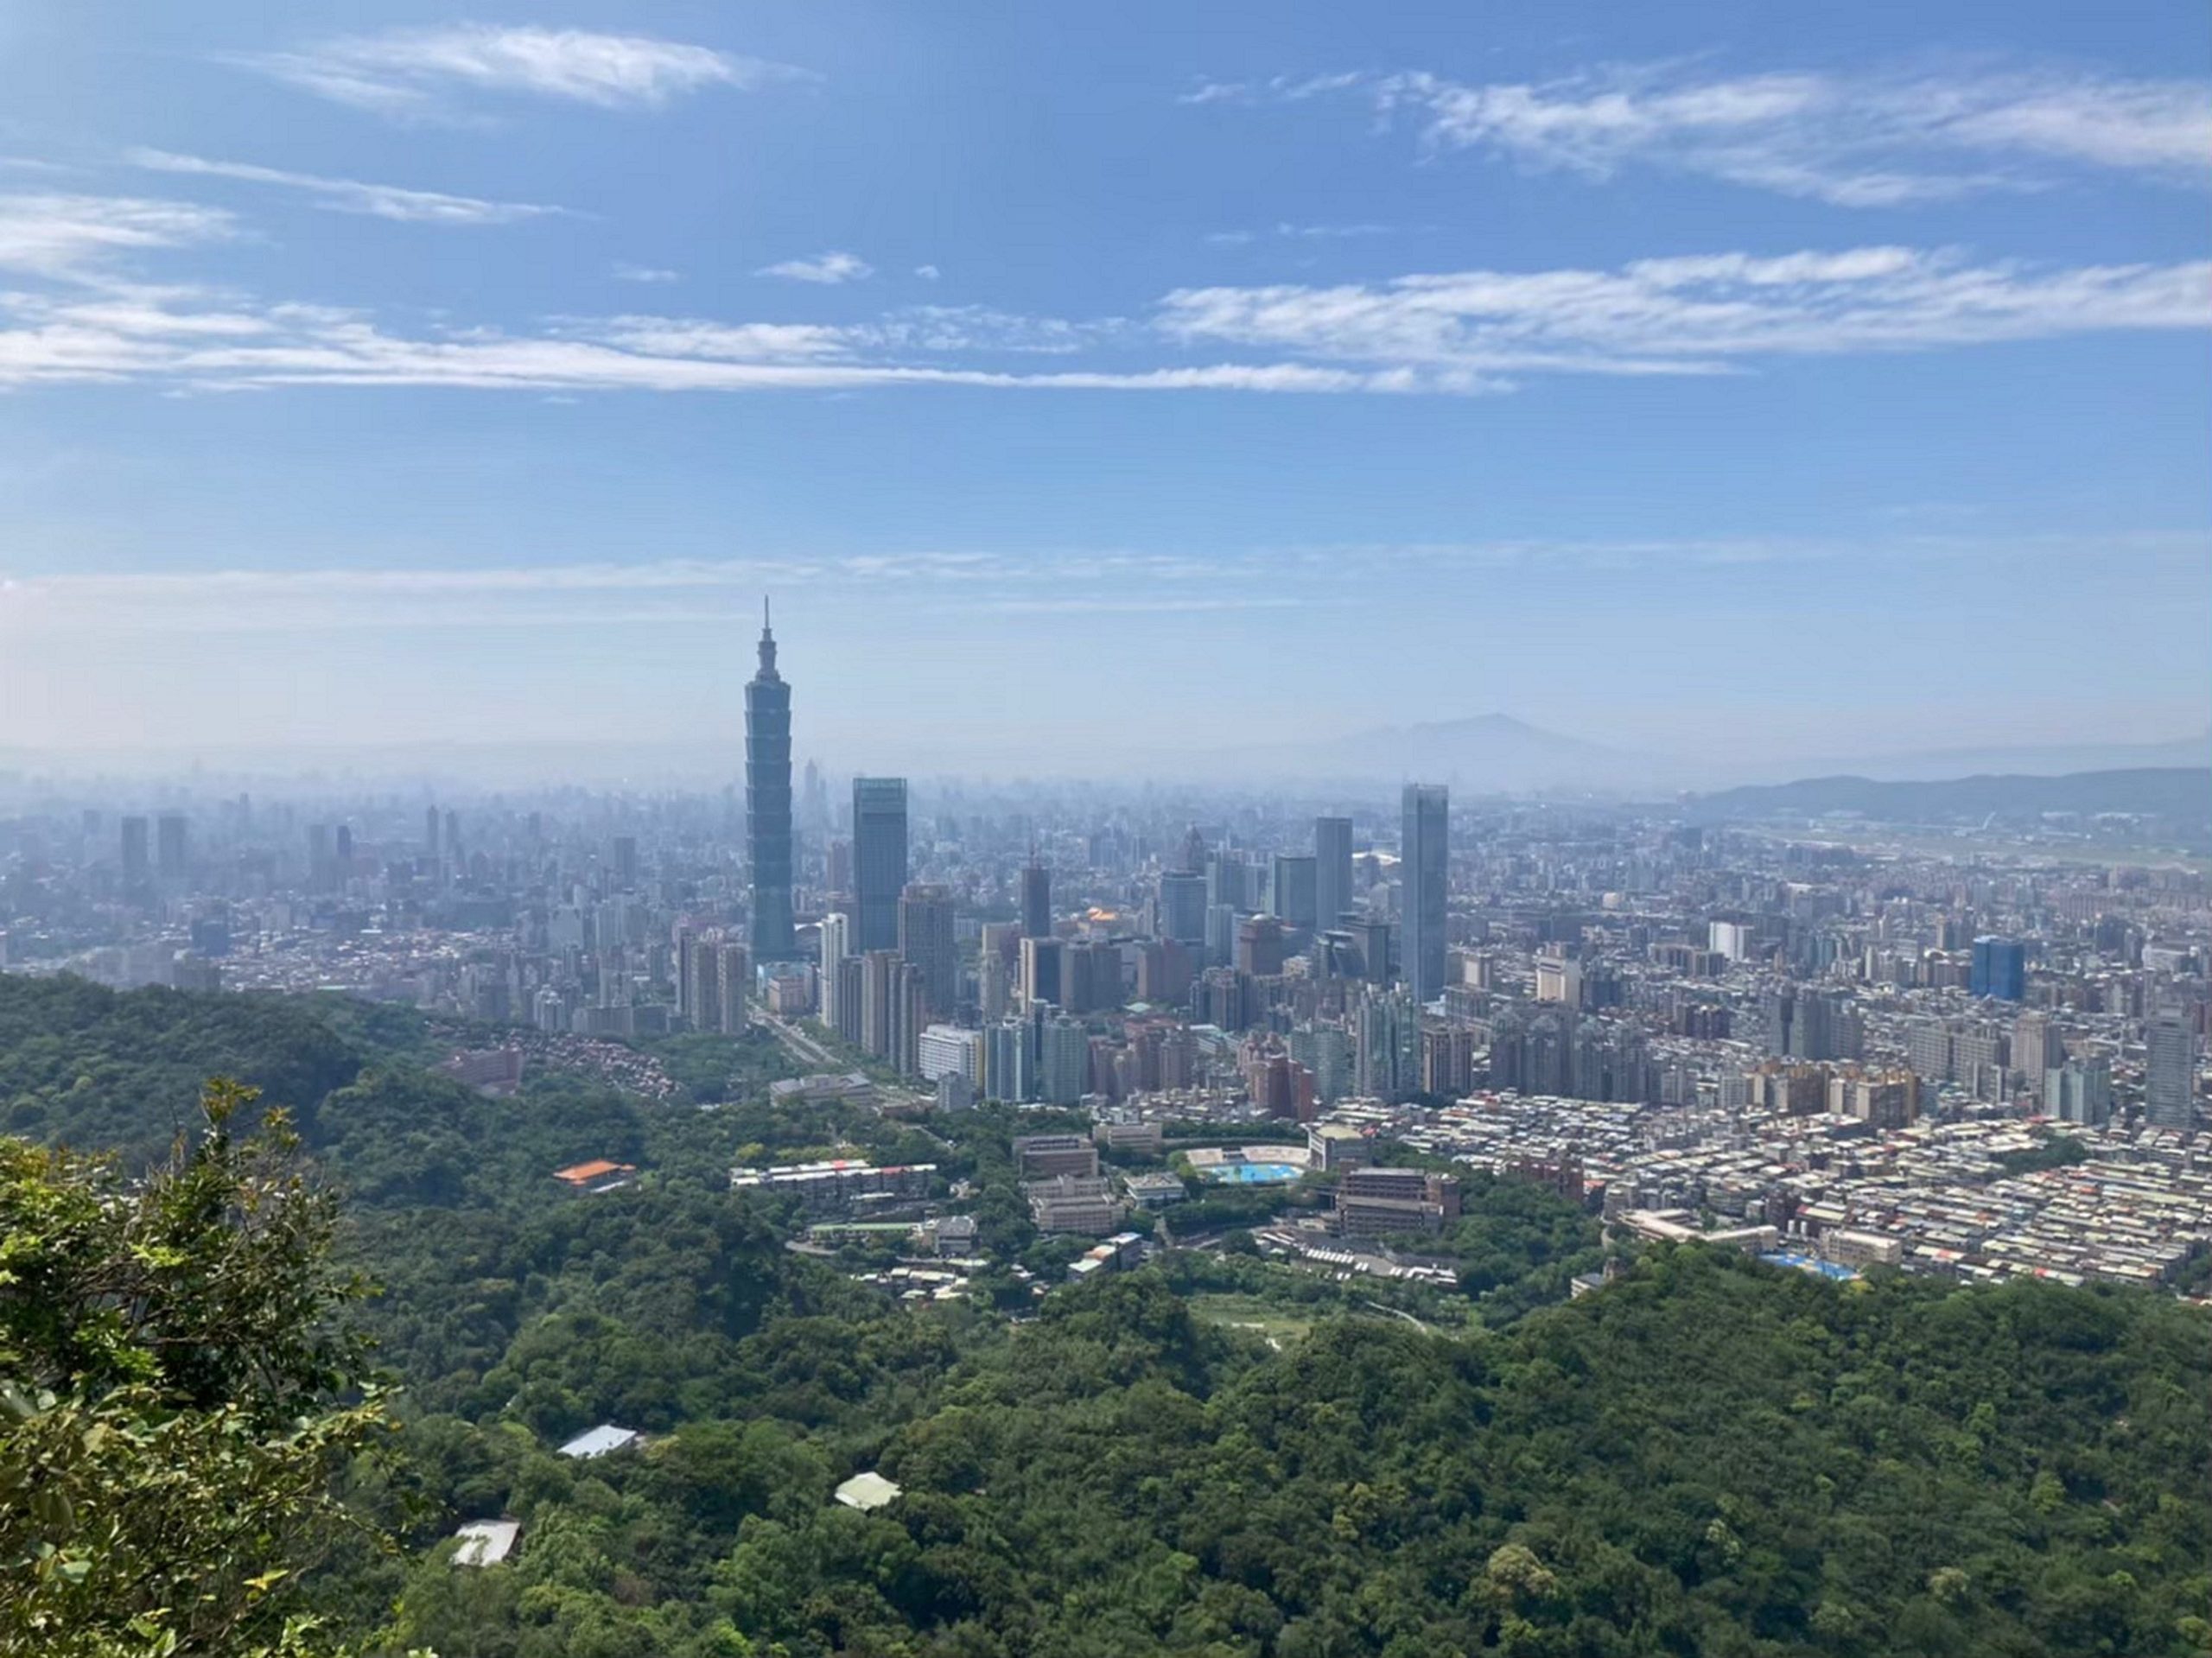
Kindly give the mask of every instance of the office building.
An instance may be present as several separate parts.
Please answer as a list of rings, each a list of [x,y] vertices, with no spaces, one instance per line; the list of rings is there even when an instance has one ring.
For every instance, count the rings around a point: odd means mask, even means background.
[[[903,778],[855,778],[852,787],[855,912],[855,949],[860,952],[896,950],[898,943],[898,903],[908,879],[907,784]]]
[[[126,896],[139,896],[150,885],[149,821],[143,816],[127,816],[120,820],[120,850],[123,886]]]
[[[1027,1020],[1007,1019],[988,1027],[985,1046],[983,1088],[984,1098],[1000,1102],[1020,1102],[1032,1098],[1035,1092],[1035,1070],[1032,1026]]]
[[[1059,978],[1062,994],[1058,999],[1068,1012],[1077,1015],[1120,1008],[1123,1002],[1121,949],[1111,943],[1069,942],[1062,944]]]
[[[957,1011],[958,959],[955,937],[955,905],[950,890],[943,886],[918,884],[905,888],[898,905],[898,947],[900,956],[919,970],[930,1017],[949,1021]]]
[[[2025,947],[2018,940],[1986,935],[1974,940],[1969,989],[1973,995],[2018,1002],[2025,998]]]
[[[1207,939],[1208,884],[1204,877],[1189,872],[1170,871],[1160,875],[1159,886],[1158,934],[1194,948],[1204,948]]]
[[[1315,924],[1319,931],[1338,929],[1352,903],[1352,823],[1349,817],[1321,816],[1315,818]]]
[[[1029,937],[1047,937],[1052,934],[1050,869],[1040,862],[1033,847],[1027,863],[1022,869],[1020,881],[1020,919],[1021,935]]]
[[[1225,966],[1232,962],[1236,940],[1237,916],[1236,910],[1226,905],[1210,905],[1205,912],[1204,943],[1201,952],[1202,958],[1207,964]]]
[[[1025,1007],[1034,1007],[1041,1003],[1058,1004],[1062,997],[1063,942],[1053,938],[1025,937],[1020,941],[1020,996]]]
[[[165,882],[181,881],[186,874],[188,853],[187,820],[181,813],[164,813],[156,821],[156,867],[158,876]]]
[[[1445,981],[1446,915],[1448,891],[1448,791],[1445,786],[1408,784],[1402,798],[1401,912],[1404,980],[1417,1001],[1424,1005],[1441,995]]]
[[[1337,1186],[1335,1217],[1338,1231],[1350,1237],[1439,1231],[1459,1220],[1461,1211],[1460,1191],[1457,1178],[1418,1170],[1353,1166],[1344,1169]]]
[[[1049,1104],[1065,1106],[1077,1104],[1089,1087],[1090,1051],[1089,1036],[1081,1020],[1062,1013],[1046,1022],[1041,1031],[1039,1077],[1042,1098]]]
[[[1255,976],[1274,976],[1282,974],[1287,955],[1283,924],[1273,916],[1252,916],[1239,923],[1235,949],[1235,965],[1238,971]]]
[[[795,954],[792,901],[793,848],[791,746],[791,688],[776,669],[777,651],[764,599],[763,628],[758,647],[759,670],[745,688],[746,795],[752,891],[752,937],[754,956],[762,961],[784,961]]]
[[[1310,934],[1317,926],[1318,862],[1314,856],[1277,854],[1273,858],[1270,885],[1270,912],[1287,926]]]
[[[984,1068],[982,1032],[935,1022],[924,1027],[918,1039],[918,1070],[923,1080],[935,1083],[950,1075],[971,1085],[981,1082]]]
[[[1096,1142],[1090,1137],[1075,1133],[1047,1133],[1014,1136],[1011,1144],[1019,1178],[1026,1182],[1066,1175],[1089,1178],[1099,1173]]]

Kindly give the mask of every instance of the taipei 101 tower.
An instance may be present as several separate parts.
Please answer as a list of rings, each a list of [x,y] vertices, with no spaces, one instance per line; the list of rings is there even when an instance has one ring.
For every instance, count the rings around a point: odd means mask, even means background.
[[[763,631],[759,645],[759,670],[745,689],[747,801],[752,886],[752,947],[755,961],[788,960],[794,953],[792,885],[793,852],[790,688],[776,670],[777,651],[764,598]]]

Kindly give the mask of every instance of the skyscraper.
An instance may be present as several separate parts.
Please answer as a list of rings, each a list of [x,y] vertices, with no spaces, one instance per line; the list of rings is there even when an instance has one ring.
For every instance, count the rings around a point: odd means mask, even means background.
[[[185,876],[188,855],[188,828],[186,816],[178,813],[164,813],[156,820],[156,872],[163,880],[181,880]]]
[[[121,821],[120,845],[123,886],[127,896],[139,894],[148,886],[150,871],[149,819],[142,816],[126,816]]]
[[[822,1022],[834,1030],[840,1027],[842,1013],[840,966],[849,953],[849,923],[843,914],[833,913],[823,916],[819,926],[820,975],[819,1007]]]
[[[903,778],[855,778],[853,782],[853,829],[856,925],[853,948],[859,953],[898,949],[898,900],[907,882],[907,784]]]
[[[1293,928],[1311,932],[1317,925],[1318,893],[1318,860],[1313,856],[1278,854],[1273,858],[1270,885],[1270,912]]]
[[[1020,992],[1025,1007],[1033,1007],[1041,1003],[1058,1004],[1062,995],[1063,941],[1048,938],[1024,938],[1020,946]]]
[[[1205,938],[1206,886],[1204,878],[1186,872],[1169,871],[1160,877],[1157,927],[1158,936],[1202,947]]]
[[[927,1013],[934,1020],[950,1020],[957,1008],[958,956],[955,938],[955,903],[950,889],[939,885],[915,884],[905,888],[896,912],[900,956],[920,971]]]
[[[1351,901],[1352,860],[1352,823],[1349,817],[1321,816],[1315,819],[1315,893],[1316,925],[1321,931],[1338,929]]]
[[[1029,937],[1049,937],[1052,933],[1051,899],[1051,870],[1039,861],[1033,846],[1027,863],[1023,869],[1021,878],[1021,918],[1022,936]]]
[[[776,648],[764,599],[764,626],[759,645],[759,670],[745,689],[747,804],[752,882],[752,935],[754,956],[762,961],[786,960],[794,954],[792,906],[792,804],[791,753],[791,690],[776,669]]]
[[[2196,1033],[2181,1013],[2169,1007],[2157,1012],[2146,1026],[2144,1096],[2145,1123],[2151,1127],[2189,1131],[2194,1128],[2194,1090],[2196,1064]]]
[[[1446,786],[1408,784],[1403,789],[1402,810],[1402,930],[1404,980],[1417,1001],[1424,1005],[1441,994],[1445,981],[1448,860],[1448,791]]]
[[[2024,946],[2018,940],[1986,935],[1974,940],[1969,987],[1971,994],[1978,997],[1989,997],[2018,1002],[2024,1000],[2025,978]]]

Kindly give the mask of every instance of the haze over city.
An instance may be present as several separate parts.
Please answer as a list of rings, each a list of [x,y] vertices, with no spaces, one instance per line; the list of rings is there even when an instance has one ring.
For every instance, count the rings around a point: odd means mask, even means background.
[[[2199,0],[1216,0],[1097,8],[950,1],[0,0],[0,1658],[2048,1658],[2212,1653],[2212,12]]]
[[[837,769],[1143,778],[1209,772],[1323,775],[1370,732],[1502,716],[1638,762],[1501,766],[1496,782],[1703,786],[1886,756],[2195,742],[2212,721],[2212,401],[2205,15],[2194,6],[1971,8],[1403,10],[1388,16],[1139,5],[1103,16],[833,6],[550,8],[455,21],[391,6],[10,7],[0,30],[0,765],[462,768],[491,753],[513,774],[728,774],[760,596],[815,664],[795,740]]]

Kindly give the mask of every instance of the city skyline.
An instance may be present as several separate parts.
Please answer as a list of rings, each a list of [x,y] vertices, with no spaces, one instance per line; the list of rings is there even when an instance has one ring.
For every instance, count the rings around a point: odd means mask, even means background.
[[[1780,25],[1707,7],[1488,20],[1473,34],[1419,14],[1271,13],[1263,29],[1140,8],[1109,45],[1065,18],[995,29],[975,10],[904,18],[772,4],[736,18],[649,3],[607,22],[564,7],[461,22],[377,6],[302,5],[275,24],[227,5],[147,20],[95,7],[20,10],[0,42],[0,751],[215,750],[732,740],[743,712],[721,662],[762,588],[823,653],[799,746],[855,768],[1144,774],[1149,730],[1187,718],[1199,676],[1224,749],[1501,713],[1586,740],[1745,765],[1948,746],[2176,740],[2212,721],[2212,510],[2202,488],[2212,269],[2202,213],[2212,126],[2201,15],[2173,5],[2092,21],[2050,5],[2008,12],[1999,36],[1969,7],[1877,6]],[[1095,698],[1015,696],[1077,660]]]

